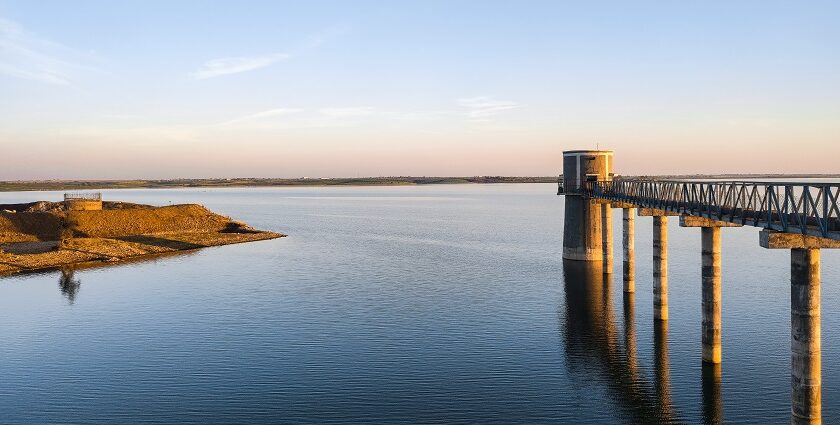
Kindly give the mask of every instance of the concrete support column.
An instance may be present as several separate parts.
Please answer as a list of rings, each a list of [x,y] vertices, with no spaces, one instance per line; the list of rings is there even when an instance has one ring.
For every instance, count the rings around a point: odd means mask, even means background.
[[[613,273],[613,241],[612,210],[612,206],[606,202],[601,205],[602,244],[603,254],[603,265],[604,273],[611,274]]]
[[[715,364],[720,363],[722,354],[721,345],[721,303],[722,299],[721,290],[721,235],[719,227],[703,227],[701,229],[702,249],[702,361]]]
[[[770,249],[791,249],[791,424],[821,424],[821,359],[820,306],[820,248],[840,249],[840,241],[807,235],[761,230],[759,238],[759,242],[762,247]]]
[[[741,224],[714,220],[702,217],[682,215],[680,221],[680,227],[701,227],[701,265],[701,299],[702,323],[701,327],[702,345],[702,361],[707,364],[720,364],[722,356],[721,341],[722,327],[721,316],[722,292],[721,277],[721,227],[741,227]]]
[[[667,230],[668,216],[653,216],[653,287],[654,309],[654,320],[668,320],[668,296],[667,291],[668,283],[667,260]]]
[[[623,208],[623,233],[622,237],[623,245],[623,272],[624,292],[632,294],[635,290],[635,243],[634,241],[636,208]]]
[[[820,249],[791,249],[791,368],[792,424],[821,424],[821,344],[820,321]]]

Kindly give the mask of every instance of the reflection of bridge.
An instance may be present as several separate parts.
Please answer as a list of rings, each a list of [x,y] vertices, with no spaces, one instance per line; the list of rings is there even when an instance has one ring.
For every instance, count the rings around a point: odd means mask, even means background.
[[[716,364],[721,363],[721,227],[753,226],[761,228],[759,243],[763,248],[791,250],[791,367],[792,423],[821,423],[820,318],[820,248],[840,248],[840,185],[718,181],[711,182],[628,179],[613,179],[613,151],[564,151],[563,182],[558,193],[566,194],[563,254],[565,259],[601,264],[605,273],[612,273],[613,262],[612,208],[621,208],[623,213],[623,271],[624,291],[631,294],[635,289],[634,216],[653,216],[653,274],[654,316],[659,322],[668,320],[667,216],[679,216],[681,227],[700,227],[702,239],[702,358],[705,363]]]

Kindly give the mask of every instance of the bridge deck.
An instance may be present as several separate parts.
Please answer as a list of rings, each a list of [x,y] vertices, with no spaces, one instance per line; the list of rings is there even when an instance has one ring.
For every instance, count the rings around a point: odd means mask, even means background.
[[[587,182],[580,191],[581,195],[593,198],[632,204],[642,208],[653,208],[688,215],[791,233],[808,235],[840,241],[840,183],[806,183],[727,181],[697,181],[617,179],[612,181]]]

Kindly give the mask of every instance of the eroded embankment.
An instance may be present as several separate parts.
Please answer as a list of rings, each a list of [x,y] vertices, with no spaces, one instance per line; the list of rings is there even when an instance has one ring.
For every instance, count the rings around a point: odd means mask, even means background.
[[[81,263],[98,262],[116,262],[124,259],[213,246],[277,238],[286,235],[253,229],[245,224],[214,213],[202,206],[193,204],[158,207],[132,204],[108,203],[99,211],[64,211],[59,204],[37,203],[36,204],[6,205],[0,215],[0,274],[66,267]]]

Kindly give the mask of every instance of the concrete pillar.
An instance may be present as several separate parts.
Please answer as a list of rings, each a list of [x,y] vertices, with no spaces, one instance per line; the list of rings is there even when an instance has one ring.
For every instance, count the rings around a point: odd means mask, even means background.
[[[820,316],[820,249],[791,249],[791,368],[792,424],[821,424],[821,351]]]
[[[721,342],[721,232],[719,227],[702,227],[701,231],[702,247],[702,333],[702,361],[715,364],[721,362],[722,353]]]
[[[654,320],[668,320],[668,296],[667,291],[668,283],[667,260],[667,230],[668,216],[653,216],[653,287],[654,309]]]
[[[702,217],[682,215],[679,223],[681,227],[701,227],[701,254],[702,262],[701,277],[702,323],[701,327],[702,343],[702,359],[705,364],[720,364],[722,355],[721,342],[722,325],[721,320],[722,287],[721,282],[721,227],[741,227],[741,224],[725,222]]]
[[[635,292],[635,243],[634,241],[636,208],[623,208],[623,233],[622,237],[623,245],[623,272],[624,292],[631,293]]]
[[[607,203],[602,203],[601,206],[602,242],[603,256],[603,265],[604,273],[611,274],[613,273],[613,243],[612,206]]]
[[[840,248],[840,241],[836,240],[792,233],[778,232],[764,229],[759,233],[759,242],[762,247],[770,249],[791,249],[791,423],[796,424],[821,424],[821,349],[820,318],[820,248]]]

